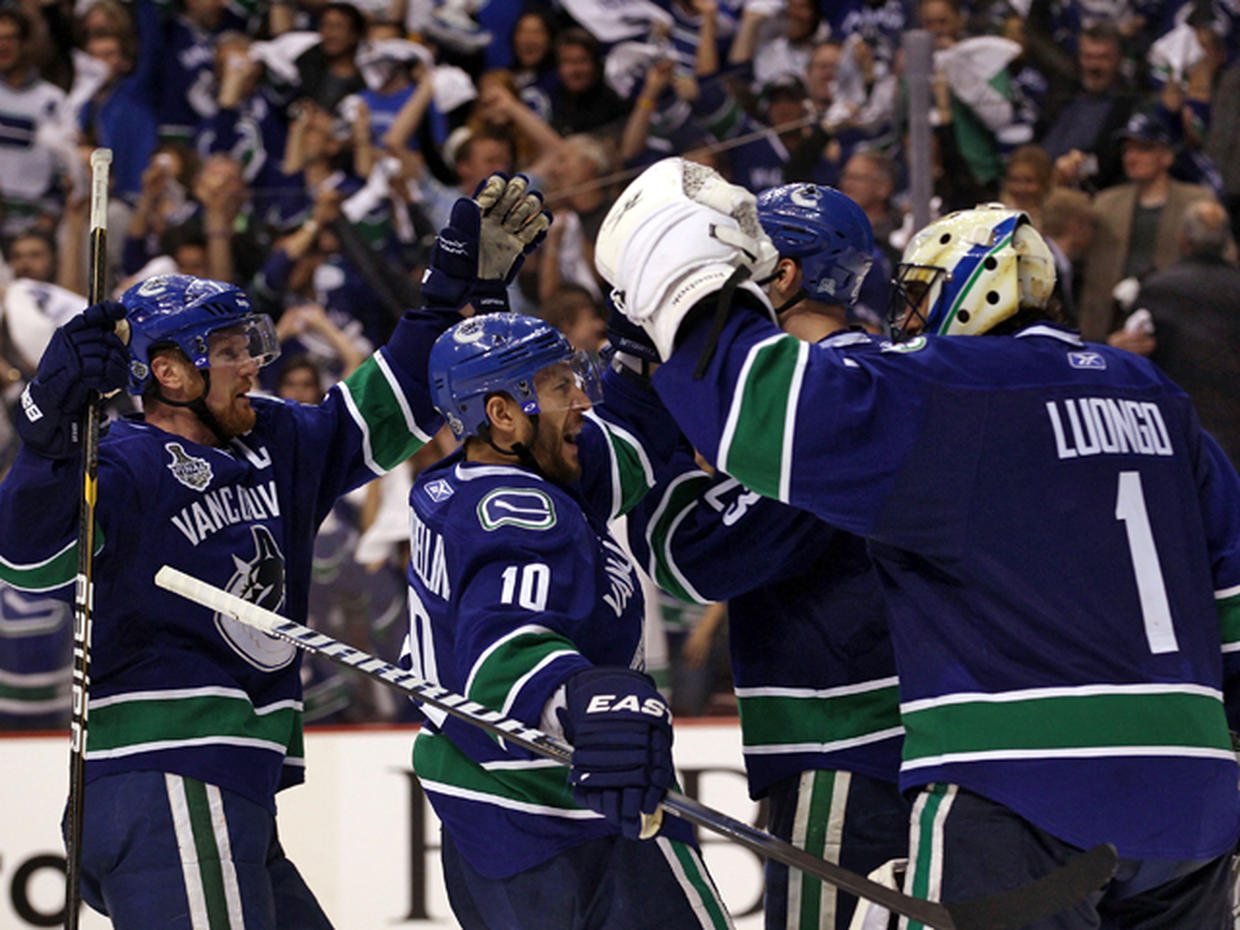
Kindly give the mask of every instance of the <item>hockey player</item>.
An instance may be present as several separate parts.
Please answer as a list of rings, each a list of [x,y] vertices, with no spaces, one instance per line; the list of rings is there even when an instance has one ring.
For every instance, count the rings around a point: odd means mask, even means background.
[[[441,233],[423,288],[429,309],[405,314],[388,343],[315,406],[247,396],[259,369],[278,354],[271,319],[252,313],[246,295],[233,285],[185,276],[154,277],[127,290],[119,301],[95,304],[56,332],[23,399],[22,450],[0,489],[0,576],[15,588],[68,594],[73,575],[80,453],[75,432],[89,390],[127,389],[142,395],[144,414],[116,422],[100,442],[90,707],[82,835],[82,897],[121,930],[199,926],[271,930],[327,928],[329,921],[280,847],[274,820],[276,791],[303,780],[302,696],[298,650],[157,589],[153,572],[165,562],[268,608],[305,617],[315,530],[340,495],[404,461],[440,424],[425,383],[426,361],[435,337],[460,317],[455,308],[502,292],[506,276],[546,226],[538,196],[501,177],[454,209],[452,226]],[[126,347],[111,330],[124,317],[132,335]]]
[[[675,159],[654,165],[626,190],[600,229],[598,263],[665,359],[653,383],[703,455],[756,491],[789,502],[869,539],[889,610],[905,733],[901,786],[915,795],[906,890],[932,899],[959,900],[1019,885],[1093,843],[1112,842],[1122,856],[1118,875],[1101,894],[1035,928],[1230,926],[1228,862],[1240,831],[1240,800],[1225,711],[1220,639],[1235,641],[1240,594],[1240,479],[1196,419],[1187,397],[1143,358],[1082,342],[1075,333],[1046,322],[1054,285],[1053,259],[1023,213],[988,207],[950,215],[911,241],[898,276],[928,334],[897,344],[826,348],[797,342],[775,329],[765,297],[745,279],[767,275],[771,264],[744,193]],[[661,242],[660,263],[643,265]]]
[[[499,313],[467,320],[442,335],[431,352],[430,379],[436,404],[464,447],[420,475],[411,494],[410,636],[406,660],[415,672],[503,713],[564,737],[575,746],[571,773],[433,710],[414,747],[414,768],[444,826],[442,859],[452,909],[465,930],[554,927],[581,930],[656,930],[731,926],[685,822],[670,816],[659,826],[650,817],[673,780],[671,714],[649,677],[642,673],[642,597],[634,566],[606,529],[620,498],[601,492],[619,464],[616,435],[590,408],[599,397],[593,366],[561,333],[534,317]]]
[[[750,795],[769,802],[769,827],[775,835],[863,875],[890,860],[907,856],[909,807],[897,788],[901,741],[895,668],[878,581],[860,537],[834,529],[814,516],[751,492],[728,474],[708,475],[696,467],[691,449],[682,452],[655,489],[629,516],[630,547],[664,589],[689,602],[728,601],[731,666],[740,715]],[[780,254],[768,291],[782,330],[810,342],[844,346],[867,338],[847,330],[846,316],[870,265],[873,246],[869,222],[861,208],[840,192],[820,185],[791,184],[764,192],[757,199],[757,217]],[[848,930],[857,899],[779,863],[767,861],[764,900],[765,926],[770,930],[807,927]]]

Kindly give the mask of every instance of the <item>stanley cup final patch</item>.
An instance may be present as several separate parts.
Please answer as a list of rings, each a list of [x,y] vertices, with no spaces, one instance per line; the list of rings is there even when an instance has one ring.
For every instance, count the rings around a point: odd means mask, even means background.
[[[167,466],[175,478],[184,485],[196,491],[203,491],[211,482],[213,475],[211,466],[205,459],[189,455],[181,444],[176,442],[167,442],[164,448],[173,456]]]

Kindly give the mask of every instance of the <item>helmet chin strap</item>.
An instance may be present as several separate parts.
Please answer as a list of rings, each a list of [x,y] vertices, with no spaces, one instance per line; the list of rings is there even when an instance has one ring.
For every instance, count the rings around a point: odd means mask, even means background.
[[[155,393],[156,398],[162,403],[172,406],[188,409],[210,430],[219,441],[221,445],[228,445],[232,438],[224,429],[206,405],[205,399],[210,389],[210,369],[200,369],[204,384],[204,389],[201,395],[193,400],[186,402],[173,400],[164,395],[161,389],[157,386]]]
[[[774,308],[774,312],[777,317],[784,312],[807,298],[807,291],[802,287],[797,289],[787,300],[778,307]]]
[[[534,429],[531,444],[515,441],[510,449],[505,449],[496,444],[488,429],[485,440],[489,446],[497,452],[503,455],[516,457],[522,466],[543,478],[549,480],[537,462],[531,451],[531,445],[537,438],[540,422],[539,414],[528,415]]]

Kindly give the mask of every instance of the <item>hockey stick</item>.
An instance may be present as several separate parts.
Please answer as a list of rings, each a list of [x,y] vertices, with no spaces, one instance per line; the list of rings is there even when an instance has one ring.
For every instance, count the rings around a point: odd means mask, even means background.
[[[696,825],[728,837],[762,856],[799,870],[937,930],[1013,930],[1072,906],[1103,885],[1113,874],[1117,860],[1114,848],[1105,843],[1074,857],[1066,865],[1028,885],[980,899],[944,904],[911,897],[812,855],[776,837],[671,790],[662,801],[662,808]],[[155,574],[156,585],[316,655],[322,656],[402,691],[417,700],[537,754],[569,766],[573,747],[542,731],[519,722],[391,664],[165,565]]]
[[[93,607],[93,561],[101,403],[100,394],[91,390],[81,424],[82,466],[77,545],[77,573],[75,586],[69,795],[66,816],[66,904],[64,923],[66,930],[77,930],[81,901],[81,839],[84,807],[83,800],[88,704],[91,622]],[[90,225],[90,279],[88,283],[88,305],[94,305],[102,299],[105,292],[108,178],[113,153],[108,148],[97,148],[91,152]]]

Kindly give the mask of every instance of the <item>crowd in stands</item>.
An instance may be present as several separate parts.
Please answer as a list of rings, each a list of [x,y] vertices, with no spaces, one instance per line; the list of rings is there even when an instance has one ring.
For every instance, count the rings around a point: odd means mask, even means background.
[[[235,282],[278,321],[284,352],[263,387],[273,394],[311,403],[385,339],[404,307],[418,304],[421,269],[454,201],[494,170],[527,173],[556,217],[546,241],[509,289],[512,309],[544,316],[591,353],[603,349],[603,286],[593,266],[593,241],[613,197],[641,168],[673,153],[704,162],[753,191],[797,180],[834,185],[861,205],[875,230],[875,262],[851,321],[877,330],[884,324],[891,273],[912,230],[903,35],[922,28],[932,36],[932,216],[995,200],[1027,211],[1055,253],[1066,312],[1087,338],[1150,354],[1159,351],[1142,285],[1206,246],[1221,264],[1233,260],[1240,203],[1240,5],[1238,0],[464,0],[20,0],[0,6],[0,390],[0,475],[16,450],[8,415],[54,327],[85,306],[88,156],[96,145],[112,149],[107,281],[118,290],[155,273],[181,272]],[[318,539],[312,625],[391,659],[403,635],[405,499],[413,473],[451,448],[440,438],[395,474],[350,496],[329,518]],[[68,611],[0,589],[0,724],[13,727],[57,724],[67,689]],[[307,721],[392,721],[406,716],[403,701],[331,667],[308,662]],[[681,608],[666,604],[674,655],[702,667],[678,707],[700,712],[729,706],[701,690],[727,690],[726,673],[709,674],[726,618],[711,609],[697,637]],[[1222,400],[1227,428],[1240,432],[1234,401]]]

